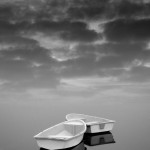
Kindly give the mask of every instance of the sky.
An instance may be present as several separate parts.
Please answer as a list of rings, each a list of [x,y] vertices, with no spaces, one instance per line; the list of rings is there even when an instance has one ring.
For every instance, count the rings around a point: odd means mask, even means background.
[[[150,0],[0,0],[0,102],[13,101],[31,101],[35,100],[44,101],[87,101],[103,99],[104,100],[117,100],[126,99],[148,101],[150,97]]]

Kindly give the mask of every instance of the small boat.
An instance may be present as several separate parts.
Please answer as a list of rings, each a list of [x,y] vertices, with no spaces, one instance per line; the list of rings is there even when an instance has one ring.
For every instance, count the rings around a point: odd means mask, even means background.
[[[78,144],[82,141],[84,133],[85,133],[86,129],[86,124],[81,120],[69,120],[71,121],[66,121],[51,127],[45,130],[34,136],[35,140],[36,138],[37,143],[40,148],[51,149],[63,149],[67,148],[72,147]]]
[[[115,143],[115,141],[111,132],[107,131],[109,132],[95,133],[91,134],[87,133],[84,134],[84,144],[89,146],[93,146],[106,144],[110,144]]]
[[[74,113],[66,115],[66,119],[69,120],[82,120],[86,123],[87,127],[86,133],[95,133],[102,132],[111,131],[113,128],[115,122],[114,120],[110,120],[105,118],[103,118],[92,116],[81,114],[77,114]]]

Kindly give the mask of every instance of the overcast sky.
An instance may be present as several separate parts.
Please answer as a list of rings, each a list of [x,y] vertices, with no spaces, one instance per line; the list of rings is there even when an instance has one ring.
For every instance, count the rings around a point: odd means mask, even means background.
[[[112,100],[126,98],[137,99],[146,99],[150,98],[150,0],[0,0],[0,93],[1,101],[26,99],[31,100],[68,100],[72,101],[81,100],[90,100],[107,99]]]

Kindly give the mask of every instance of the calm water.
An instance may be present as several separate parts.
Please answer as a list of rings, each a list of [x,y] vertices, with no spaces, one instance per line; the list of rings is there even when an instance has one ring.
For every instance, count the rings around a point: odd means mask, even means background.
[[[33,138],[34,135],[45,129],[49,127],[65,120],[65,115],[72,112],[88,114],[116,120],[115,126],[112,131],[104,134],[98,134],[91,136],[86,136],[84,143],[80,143],[76,149],[84,150],[84,148],[88,150],[150,150],[150,103],[145,101],[129,101],[125,100],[119,101],[105,101],[77,102],[63,102],[59,101],[53,102],[16,102],[1,102],[0,107],[0,150],[39,150],[35,140]]]

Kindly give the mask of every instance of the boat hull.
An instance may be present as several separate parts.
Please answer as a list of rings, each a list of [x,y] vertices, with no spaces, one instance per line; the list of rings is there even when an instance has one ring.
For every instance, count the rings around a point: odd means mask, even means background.
[[[83,135],[81,135],[79,136],[74,138],[66,141],[62,140],[58,140],[46,139],[38,139],[36,140],[39,147],[47,149],[63,149],[75,146],[81,142],[83,138]]]
[[[83,139],[82,142],[81,142],[77,145],[72,147],[66,148],[66,149],[67,150],[86,150],[86,148],[84,144]],[[43,148],[41,146],[40,150],[47,150],[49,149]],[[64,149],[62,149],[60,150],[66,150]]]
[[[111,131],[113,129],[114,123],[112,122],[108,123],[110,122],[106,123],[104,123],[102,127],[101,124],[99,124],[87,125],[87,128],[86,133],[93,133],[104,132]]]

